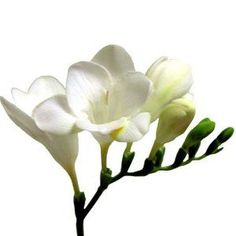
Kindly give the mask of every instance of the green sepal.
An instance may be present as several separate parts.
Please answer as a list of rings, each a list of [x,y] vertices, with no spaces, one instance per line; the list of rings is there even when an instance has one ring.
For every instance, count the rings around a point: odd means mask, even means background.
[[[135,155],[135,152],[127,152],[129,153],[124,153],[123,155],[121,167],[121,173],[126,173],[128,170],[130,166],[131,165]]]
[[[82,218],[83,216],[83,212],[86,200],[86,198],[84,192],[81,192],[79,196],[80,197],[74,197],[74,204],[75,210],[75,214],[77,218]]]
[[[165,149],[165,147],[163,147],[159,149],[158,150],[155,155],[155,164],[154,162],[155,167],[161,167],[162,163],[164,159]]]
[[[207,118],[206,118],[199,122],[199,124],[192,129],[187,136],[182,146],[186,151],[192,146],[198,143],[203,139],[205,138],[214,131],[215,127],[215,122],[212,121]]]
[[[202,142],[197,142],[199,143],[196,143],[189,148],[188,151],[189,159],[194,159],[195,156],[200,147],[201,143]]]
[[[186,156],[187,156],[187,152],[184,150],[186,149],[180,148],[177,153],[174,163],[170,166],[172,166],[172,168],[176,168],[180,166],[183,162]]]
[[[217,139],[216,139],[211,142],[211,143],[208,147],[205,153],[205,155],[210,155],[215,153],[215,152],[221,144]]]
[[[142,171],[142,175],[144,175],[144,176],[149,174],[153,172],[154,168],[154,162],[152,160],[148,159],[146,159],[144,163],[144,165]]]
[[[106,170],[102,170],[100,176],[100,184],[103,189],[106,189],[111,182],[112,180],[112,172],[108,167]]]

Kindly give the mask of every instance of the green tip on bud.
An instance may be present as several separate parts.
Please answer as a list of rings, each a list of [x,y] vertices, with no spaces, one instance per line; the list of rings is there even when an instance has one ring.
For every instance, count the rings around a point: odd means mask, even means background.
[[[212,121],[207,118],[207,119],[202,120],[198,125],[191,130],[186,139],[182,147],[186,150],[190,149],[189,148],[197,143],[198,143],[203,139],[205,138],[214,131],[215,127],[215,122]]]
[[[220,143],[224,143],[225,142],[232,137],[233,133],[234,133],[234,129],[231,127],[229,127],[225,129],[218,135],[217,139]]]
[[[232,137],[233,133],[234,133],[234,129],[231,127],[224,129],[217,137],[217,138],[213,140],[207,149],[205,155],[208,155],[215,154],[222,150],[224,148],[219,148],[220,145],[225,142]]]
[[[156,138],[156,142],[162,145],[169,142],[173,140],[180,135],[183,134],[193,119],[195,114],[195,106],[193,102],[193,101],[186,97],[182,97],[184,98],[177,99],[172,102],[161,112],[157,129]]]

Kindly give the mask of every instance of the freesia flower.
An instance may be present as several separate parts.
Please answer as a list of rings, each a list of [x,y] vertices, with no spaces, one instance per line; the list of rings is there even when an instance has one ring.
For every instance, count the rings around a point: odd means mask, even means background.
[[[167,105],[175,99],[179,98],[183,96],[188,93],[191,87],[193,82],[192,78],[191,69],[189,65],[178,60],[171,59],[165,58],[167,57],[162,57],[151,65],[146,74],[146,75],[153,83],[153,88],[151,96],[148,99],[144,106],[143,111],[151,113],[151,122],[155,121],[159,116],[161,112],[165,107]]]
[[[39,129],[36,125],[32,117],[32,112],[36,106],[45,100],[49,98],[55,97],[60,99],[62,103],[67,103],[65,95],[65,90],[63,86],[59,81],[52,77],[48,76],[43,76],[45,77],[40,77],[33,82],[28,91],[29,92],[24,92],[18,89],[12,89],[12,96],[15,101],[16,105],[13,104],[6,100],[5,98],[1,97],[1,102],[8,115],[14,123],[18,126],[34,139],[39,142],[43,144],[51,154],[56,161],[66,170],[72,179],[74,187],[76,192],[79,192],[74,167],[75,162],[78,152],[78,138],[76,134],[70,134],[61,136],[50,134]]]
[[[192,121],[195,115],[195,105],[190,94],[188,94],[183,97],[178,99],[174,100],[170,103],[161,111],[156,132],[156,138],[149,156],[151,160],[153,158],[154,158],[156,152],[159,148],[163,147],[163,145],[173,140],[177,137],[184,133]]]
[[[104,145],[108,145],[114,140],[122,142],[133,142],[142,138],[149,128],[150,116],[148,112],[139,112],[146,101],[151,91],[151,81],[147,79],[143,73],[136,72],[132,61],[129,55],[122,47],[111,45],[100,50],[90,62],[86,61],[79,62],[73,65],[69,68],[66,89],[66,93],[68,104],[63,100],[61,95],[52,97],[43,102],[34,109],[33,116],[37,125],[41,129],[47,132],[60,135],[68,134],[78,132],[80,129],[90,131],[100,144]]]
[[[195,115],[195,105],[191,98],[187,96],[185,96],[185,97],[177,99],[173,101],[164,108],[160,115],[156,134],[157,134],[156,138],[158,143],[162,145],[169,142],[173,140],[180,135],[183,134],[193,119]]]

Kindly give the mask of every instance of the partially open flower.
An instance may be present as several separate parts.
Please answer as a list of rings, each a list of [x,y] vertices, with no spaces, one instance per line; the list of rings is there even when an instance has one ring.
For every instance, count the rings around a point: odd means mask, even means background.
[[[37,105],[47,99],[52,97],[59,96],[61,100],[65,105],[67,102],[65,96],[65,90],[63,86],[59,81],[52,77],[48,76],[43,76],[45,77],[40,77],[33,82],[28,91],[29,92],[24,92],[18,89],[12,89],[12,95],[17,105],[11,103],[2,97],[1,98],[1,102],[8,115],[14,123],[22,129],[29,135],[36,140],[44,145],[55,159],[70,175],[74,175],[74,164],[77,157],[78,151],[78,139],[76,134],[70,134],[61,136],[55,135],[50,134],[39,129],[36,125],[32,117],[32,112]]]
[[[80,129],[90,131],[100,144],[110,143],[114,140],[125,142],[133,142],[139,140],[149,130],[150,116],[148,112],[144,112],[140,113],[140,110],[146,101],[151,91],[151,81],[147,79],[145,75],[135,71],[133,63],[129,55],[122,47],[111,45],[104,48],[95,55],[91,62],[79,62],[73,65],[69,68],[66,89],[69,109],[60,97],[52,97],[37,106],[33,113],[34,118],[39,128],[47,132],[62,135],[76,132]]]
[[[177,99],[165,107],[163,111],[161,112],[157,129],[156,136],[156,142],[162,146],[163,145],[173,140],[180,135],[185,132],[185,131],[193,119],[195,114],[195,106],[193,102],[190,98],[184,97],[183,98]]]
[[[151,122],[155,121],[159,116],[161,112],[165,107],[167,105],[172,101],[183,96],[188,92],[191,87],[193,82],[192,77],[191,70],[190,66],[178,60],[168,59],[166,57],[162,57],[151,65],[146,74],[146,75],[153,83],[153,88],[151,96],[148,99],[144,106],[143,111],[151,113]]]

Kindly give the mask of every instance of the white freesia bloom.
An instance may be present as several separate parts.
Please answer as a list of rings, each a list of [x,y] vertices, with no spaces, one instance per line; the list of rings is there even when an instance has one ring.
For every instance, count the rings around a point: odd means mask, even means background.
[[[188,126],[189,126],[195,115],[195,105],[190,95],[188,97],[187,95],[183,97],[173,101],[164,108],[160,115],[156,135],[156,142],[160,144],[161,146],[173,140],[180,135],[184,133]]]
[[[168,59],[166,57],[162,57],[151,65],[146,74],[149,79],[153,82],[153,90],[151,95],[144,106],[143,111],[149,112],[151,115],[151,120],[152,122],[156,120],[165,106],[175,99],[179,98],[188,93],[191,87],[193,82],[192,78],[191,69],[189,65],[182,62],[178,60]]]
[[[67,103],[65,95],[65,90],[63,86],[60,82],[54,78],[49,76],[43,76],[45,77],[40,77],[33,82],[28,91],[29,92],[24,92],[18,89],[12,89],[12,95],[15,101],[16,105],[11,103],[2,97],[1,98],[1,102],[8,115],[14,123],[22,129],[29,135],[36,140],[44,145],[48,150],[57,162],[67,171],[72,178],[75,178],[74,168],[74,164],[78,153],[78,139],[76,134],[70,134],[62,136],[54,135],[50,134],[39,129],[36,125],[32,117],[32,112],[37,105],[47,99],[52,97],[59,100],[65,107]]]
[[[90,131],[100,144],[110,143],[114,140],[124,142],[133,142],[139,140],[149,130],[150,116],[149,112],[144,112],[140,113],[140,110],[146,101],[151,91],[151,81],[147,79],[145,75],[135,71],[133,63],[129,55],[122,47],[111,45],[104,48],[97,53],[91,62],[79,62],[73,65],[69,68],[66,89],[66,93],[68,104],[63,102],[60,96],[56,97],[52,97],[38,105],[32,114],[38,127],[44,131],[60,135],[72,133],[76,132],[80,129]]]
[[[158,149],[162,147],[165,144],[173,140],[180,135],[183,134],[190,124],[193,119],[195,115],[195,105],[192,99],[192,95],[188,94],[180,98],[174,100],[170,103],[161,111],[156,132],[156,138],[152,147],[149,157],[151,159],[155,158],[155,155]]]

